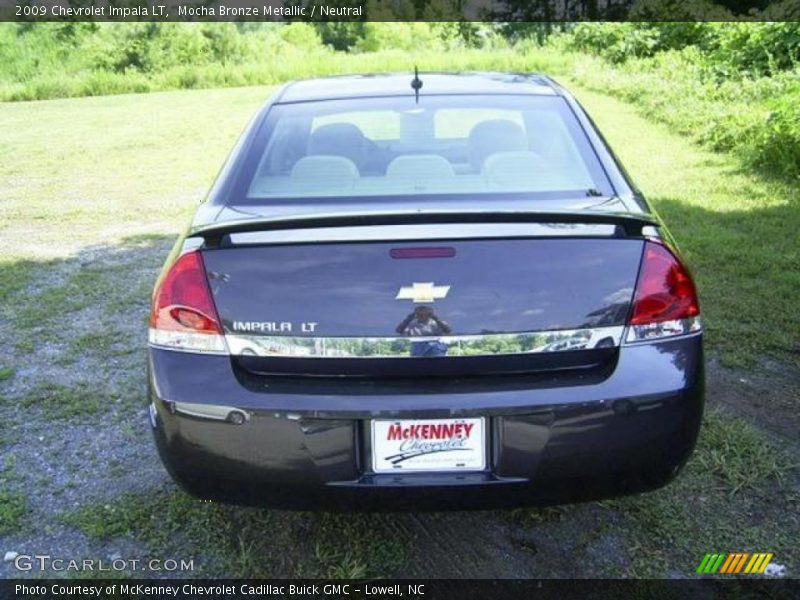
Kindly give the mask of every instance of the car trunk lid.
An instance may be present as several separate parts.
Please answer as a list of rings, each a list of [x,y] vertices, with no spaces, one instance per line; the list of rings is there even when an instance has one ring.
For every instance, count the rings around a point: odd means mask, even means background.
[[[274,373],[304,373],[322,375],[387,374],[395,375],[456,374],[589,367],[608,360],[620,342],[634,290],[644,241],[639,235],[628,236],[614,223],[415,224],[406,223],[340,227],[279,229],[265,231],[248,226],[243,232],[228,232],[203,252],[207,274],[231,352],[246,369]],[[453,361],[431,361],[445,356]]]

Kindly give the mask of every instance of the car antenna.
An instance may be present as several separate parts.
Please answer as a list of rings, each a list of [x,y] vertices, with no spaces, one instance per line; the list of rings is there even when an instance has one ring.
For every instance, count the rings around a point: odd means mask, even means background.
[[[423,87],[423,83],[418,74],[418,69],[415,64],[415,74],[414,78],[411,83],[411,87],[414,89],[416,102],[418,105],[419,99],[419,90]]]

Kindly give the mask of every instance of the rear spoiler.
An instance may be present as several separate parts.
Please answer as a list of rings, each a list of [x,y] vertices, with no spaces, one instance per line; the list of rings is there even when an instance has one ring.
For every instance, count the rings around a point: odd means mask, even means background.
[[[209,224],[192,229],[188,236],[203,238],[207,246],[218,247],[225,236],[235,233],[295,229],[310,229],[328,227],[423,224],[449,224],[468,223],[473,224],[504,223],[601,224],[616,226],[624,237],[643,237],[643,227],[659,227],[660,223],[654,215],[646,214],[581,211],[572,212],[484,211],[430,211],[416,210],[401,212],[340,212],[328,214],[313,214],[271,218],[254,218]]]

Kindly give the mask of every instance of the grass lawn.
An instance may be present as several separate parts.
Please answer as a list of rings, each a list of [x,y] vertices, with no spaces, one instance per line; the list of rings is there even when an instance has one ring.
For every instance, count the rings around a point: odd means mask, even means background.
[[[144,355],[132,347],[144,347],[149,290],[172,239],[199,201],[239,132],[269,91],[266,87],[0,104],[0,336],[13,351],[0,354],[0,417],[7,426],[0,436],[0,451],[7,457],[0,508],[6,524],[0,531],[0,548],[31,546],[58,555],[106,556],[119,548],[143,555],[195,556],[209,574],[373,576],[377,575],[640,576],[691,575],[705,552],[768,551],[796,574],[800,528],[797,519],[796,448],[720,408],[709,410],[696,454],[676,482],[658,492],[613,501],[537,511],[467,515],[327,515],[242,509],[199,503],[176,490],[155,459],[143,408]],[[709,153],[639,117],[629,105],[579,89],[578,94],[644,191],[669,223],[698,279],[710,351],[734,365],[754,365],[767,354],[796,364],[799,211],[793,187],[742,172],[733,159]]]
[[[41,258],[49,256],[60,257],[86,245],[117,241],[135,234],[176,233],[191,210],[203,197],[234,142],[258,106],[268,97],[271,88],[254,87],[186,93],[159,93],[86,98],[80,102],[65,100],[0,104],[0,181],[4,182],[0,205],[0,257]]]

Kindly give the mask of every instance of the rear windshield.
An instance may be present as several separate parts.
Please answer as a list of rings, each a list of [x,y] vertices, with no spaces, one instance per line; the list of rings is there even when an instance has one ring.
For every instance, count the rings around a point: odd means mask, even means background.
[[[532,196],[583,197],[590,195],[607,195],[611,188],[582,128],[564,99],[556,96],[422,96],[418,105],[412,96],[400,98],[370,98],[279,104],[271,108],[249,151],[239,188],[247,200],[374,197],[523,194]]]

